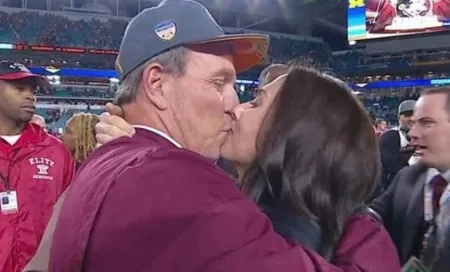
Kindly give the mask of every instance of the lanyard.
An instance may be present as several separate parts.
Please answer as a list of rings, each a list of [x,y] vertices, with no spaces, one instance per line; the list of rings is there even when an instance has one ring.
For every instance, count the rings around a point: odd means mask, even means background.
[[[425,221],[430,222],[428,223],[433,222],[436,215],[433,212],[433,203],[432,205],[433,197],[433,186],[430,182],[430,184],[426,184],[424,192],[424,215]],[[449,203],[445,203],[450,199],[450,184],[448,184],[440,199],[439,204],[441,207]]]
[[[425,184],[424,193],[424,218],[428,225],[422,241],[421,254],[420,252],[421,260],[429,265],[433,264],[436,261],[436,257],[439,256],[440,246],[442,246],[442,238],[438,238],[442,235],[437,232],[442,233],[443,221],[443,215],[444,205],[448,204],[447,201],[450,200],[450,184],[447,185],[439,201],[440,210],[439,215],[433,213],[433,183],[428,183],[430,184]]]
[[[8,165],[8,169],[6,175],[6,176],[2,173],[0,171],[0,179],[2,180],[4,187],[8,193],[9,192],[11,191],[11,190],[9,182],[11,170],[12,170],[13,163],[16,156],[18,152],[18,150],[17,150],[15,151],[14,151],[13,155]]]

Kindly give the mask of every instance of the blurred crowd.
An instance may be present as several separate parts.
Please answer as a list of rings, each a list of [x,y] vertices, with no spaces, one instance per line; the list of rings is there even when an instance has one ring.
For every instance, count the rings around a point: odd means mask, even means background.
[[[450,61],[450,48],[441,48],[439,49],[424,49],[414,50],[392,53],[385,53],[367,54],[362,51],[354,50],[356,51],[350,51],[340,54],[335,54],[333,59],[335,67],[351,67],[357,65],[361,66],[378,65],[408,65],[417,62],[431,62],[431,61],[444,64],[448,64]]]
[[[36,12],[22,11],[24,12],[12,13],[0,12],[0,42],[11,43],[64,46],[103,49],[118,49],[127,23],[127,21],[116,19],[101,20],[94,18],[87,20],[77,20],[58,15],[50,14],[40,14]],[[289,60],[301,57],[307,57],[311,59],[315,62],[328,63],[331,57],[331,52],[323,42],[294,39],[283,37],[271,36],[271,42],[267,62],[286,62]]]
[[[72,20],[67,17],[50,14],[40,14],[36,12],[22,11],[24,12],[12,13],[0,12],[0,26],[1,30],[0,39],[3,42],[26,44],[66,46],[95,48],[108,49],[117,49],[126,26],[126,21],[111,19],[104,22],[94,18],[87,20]]]
[[[118,49],[124,31],[128,22],[123,19],[104,18],[101,20],[94,17],[86,17],[82,20],[49,13],[41,13],[25,11],[13,13],[0,12],[0,42],[11,43],[47,45],[90,48],[103,49]],[[450,61],[450,49],[446,48],[429,50],[419,50],[388,54],[373,54],[369,55],[359,50],[344,52],[332,55],[331,51],[326,43],[304,39],[296,39],[285,36],[271,35],[271,41],[266,63],[280,62],[285,63],[290,60],[302,58],[303,62],[309,62],[314,63],[316,67],[320,66],[321,70],[345,68],[351,68],[356,65],[360,66],[379,65],[387,64],[392,65],[408,65],[413,62],[439,61],[443,62]],[[107,59],[99,60],[97,64],[92,58],[90,61],[82,61],[83,67],[106,68],[113,68],[113,61]],[[53,63],[58,66],[79,66],[79,62],[63,62]],[[27,59],[26,64],[39,65],[43,62],[35,59],[33,63]]]
[[[116,91],[115,87],[102,88],[86,86],[77,86],[55,86],[39,89],[37,93],[39,104],[46,104],[57,105],[61,107],[75,105],[84,105],[87,107],[82,110],[75,110],[72,112],[77,112],[86,111],[88,106],[95,105],[104,105],[113,99]],[[388,127],[398,126],[397,109],[400,103],[405,100],[416,100],[421,90],[420,88],[397,88],[399,89],[377,90],[366,90],[357,94],[358,99],[360,99],[373,120],[380,119],[386,121]],[[55,124],[62,115],[54,113],[59,109],[46,112],[41,112],[54,131],[61,130],[70,116],[69,112],[65,111],[64,118],[64,122],[58,122],[56,127]],[[241,102],[247,102],[253,100],[257,95],[257,86],[247,85],[242,90],[241,85],[236,85],[235,88]],[[90,112],[96,112],[95,110]]]

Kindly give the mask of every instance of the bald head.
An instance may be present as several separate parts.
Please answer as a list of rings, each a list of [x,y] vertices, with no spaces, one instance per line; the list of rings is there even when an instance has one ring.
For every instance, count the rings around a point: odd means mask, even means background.
[[[262,87],[270,83],[277,78],[282,75],[287,73],[289,69],[290,68],[286,65],[282,64],[272,64],[264,69],[261,73],[259,79],[259,87]]]
[[[47,126],[45,120],[42,116],[35,114],[34,114],[30,122],[38,125],[44,129],[46,129]]]

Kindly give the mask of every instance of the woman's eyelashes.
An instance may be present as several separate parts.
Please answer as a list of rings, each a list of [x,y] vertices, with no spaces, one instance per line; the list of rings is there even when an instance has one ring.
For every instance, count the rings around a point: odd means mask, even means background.
[[[257,95],[256,98],[255,97],[252,101],[248,102],[253,106],[251,107],[257,107],[261,105],[261,99],[259,95]]]

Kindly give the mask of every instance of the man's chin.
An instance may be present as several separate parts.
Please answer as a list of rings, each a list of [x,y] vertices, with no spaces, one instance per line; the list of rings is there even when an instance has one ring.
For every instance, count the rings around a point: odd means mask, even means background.
[[[428,156],[421,155],[419,159],[419,162],[424,165],[428,167],[429,168],[438,168],[438,165],[434,162],[428,158],[426,157]]]
[[[22,114],[20,119],[19,121],[23,123],[27,123],[31,121],[34,114],[34,112],[27,112]]]

